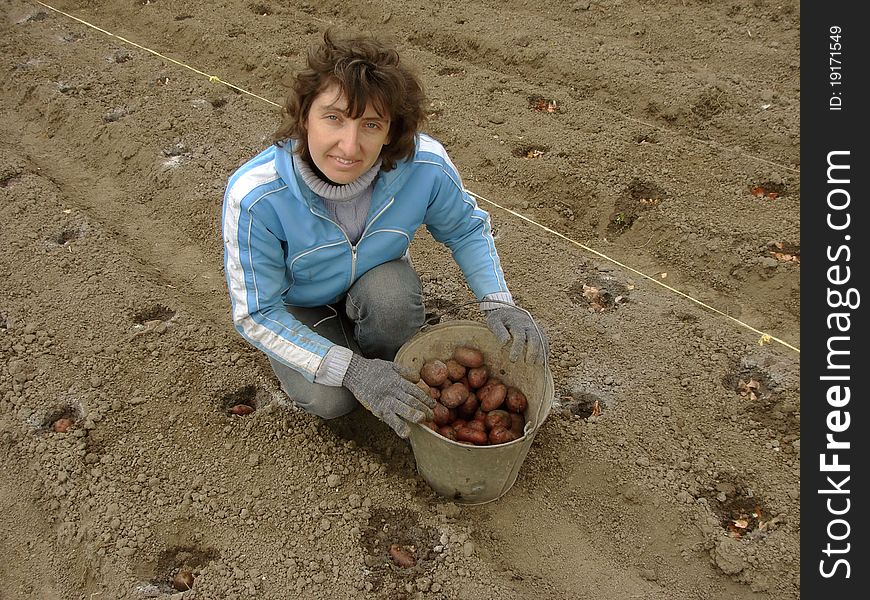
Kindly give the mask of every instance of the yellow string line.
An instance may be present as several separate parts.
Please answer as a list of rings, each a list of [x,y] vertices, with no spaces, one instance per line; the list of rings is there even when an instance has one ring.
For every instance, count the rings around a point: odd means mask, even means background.
[[[558,232],[523,215],[470,191],[465,190],[471,195],[534,225],[589,252],[657,284],[674,293],[687,299],[704,308],[722,316],[760,335],[759,345],[775,341],[790,349],[800,353],[798,348],[778,338],[757,329],[681,291],[612,258],[592,248],[578,242]]]
[[[156,51],[103,29],[88,22],[51,6],[38,0],[33,0],[48,9],[65,16],[104,34],[117,39],[125,43],[147,52],[162,59],[192,71],[207,78],[212,83],[219,83],[272,105],[280,108],[280,105],[270,100],[225,81],[216,76],[206,73],[184,63],[164,55]]]
[[[759,345],[774,341],[796,352],[801,353],[798,348],[778,338],[757,329],[691,296],[587,246],[525,216],[485,198],[473,192],[466,190],[472,196],[505,211],[589,252],[640,276],[706,309],[722,316],[753,332],[761,335],[758,341]],[[33,0],[38,4],[116,39],[152,54],[208,78],[209,82],[222,84],[277,107],[281,105],[195,68],[105,30],[90,23],[53,7],[38,0]],[[648,124],[626,116],[629,120],[633,120],[646,125]],[[776,165],[787,169],[782,165]]]

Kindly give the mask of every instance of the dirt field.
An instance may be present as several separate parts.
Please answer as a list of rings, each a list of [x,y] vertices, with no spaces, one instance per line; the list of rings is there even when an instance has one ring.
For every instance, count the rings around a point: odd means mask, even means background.
[[[800,300],[799,7],[797,0],[442,1],[228,0],[200,3],[160,0],[60,1],[53,6],[140,46],[106,34],[31,0],[2,0],[0,112],[0,448],[0,599],[179,599],[663,599],[799,599]],[[300,67],[306,50],[329,25],[388,36],[420,71],[432,106],[427,131],[444,143],[470,189],[491,214],[508,283],[518,303],[530,310],[549,333],[556,405],[539,432],[513,489],[495,503],[467,507],[436,496],[417,473],[411,448],[364,411],[327,424],[289,407],[265,358],[234,333],[222,269],[220,210],[226,178],[269,142],[284,92],[281,79]],[[422,230],[411,247],[434,313],[472,298],[450,256]],[[393,542],[416,553],[416,567],[400,569],[387,556]],[[195,576],[193,589],[182,593],[170,584],[183,568]],[[226,414],[236,400],[258,408],[248,417]],[[73,421],[67,432],[52,431],[59,417]],[[210,74],[260,97],[208,80]]]

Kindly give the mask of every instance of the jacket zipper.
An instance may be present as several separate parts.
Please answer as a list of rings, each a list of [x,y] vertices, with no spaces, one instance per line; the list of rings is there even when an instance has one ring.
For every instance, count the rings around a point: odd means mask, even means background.
[[[332,223],[341,231],[350,247],[352,255],[352,264],[350,280],[350,285],[354,282],[356,270],[357,256],[357,246],[364,238],[369,229],[372,225],[394,202],[394,197],[391,197],[390,201],[367,223],[359,240],[356,245],[351,243],[349,238],[340,225],[330,218],[315,212],[313,208],[309,207],[311,213]]]

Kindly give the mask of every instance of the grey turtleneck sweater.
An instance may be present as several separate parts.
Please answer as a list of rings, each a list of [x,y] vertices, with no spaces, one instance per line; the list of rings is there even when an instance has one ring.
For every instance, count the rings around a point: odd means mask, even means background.
[[[325,181],[318,176],[307,162],[293,152],[293,164],[307,186],[322,199],[326,208],[332,217],[339,225],[348,237],[352,244],[356,244],[360,239],[364,230],[367,216],[371,203],[373,183],[379,172],[382,163],[380,159],[366,172],[350,183],[343,185],[336,185]]]

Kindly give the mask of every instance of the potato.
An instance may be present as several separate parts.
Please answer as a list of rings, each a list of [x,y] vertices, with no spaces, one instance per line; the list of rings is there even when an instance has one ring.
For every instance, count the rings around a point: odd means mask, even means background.
[[[502,427],[496,427],[489,432],[488,437],[489,442],[494,445],[506,443],[517,439],[517,436],[509,429]]]
[[[466,424],[466,427],[480,431],[486,431],[487,429],[485,422],[472,420]]]
[[[453,427],[449,425],[444,425],[446,426],[439,427],[437,431],[442,436],[448,439],[455,441],[457,440],[456,436],[456,432]]]
[[[433,410],[433,419],[436,425],[441,426],[448,425],[451,421],[450,409],[437,401]]]
[[[515,413],[510,413],[511,420],[511,424],[510,429],[518,438],[523,436],[524,434],[525,419],[523,415]]]
[[[511,427],[512,420],[510,414],[506,411],[497,409],[487,413],[484,423],[489,430],[499,428],[503,428],[507,429]]]
[[[65,418],[59,418],[53,423],[52,428],[53,432],[63,433],[67,432],[74,423],[73,419]]]
[[[472,420],[474,420],[485,421],[486,413],[479,408],[478,409],[475,413]]]
[[[479,390],[478,389],[477,395],[480,401],[480,407],[485,413],[499,408],[504,402],[506,394],[506,386],[502,383],[497,383],[493,385],[488,384]]]
[[[447,379],[448,373],[447,367],[445,363],[439,360],[435,359],[426,362],[421,369],[420,375],[424,382],[431,386],[436,387],[440,386]]]
[[[189,569],[181,568],[174,577],[172,583],[174,590],[183,591],[191,590],[194,584],[195,576]]]
[[[411,568],[417,565],[417,561],[415,555],[409,548],[395,544],[390,544],[388,552],[393,563],[402,568]]]
[[[438,427],[433,420],[425,420],[420,423],[421,425],[430,429],[437,432],[438,431]]]
[[[508,386],[507,388],[505,400],[505,405],[508,411],[519,414],[524,413],[528,406],[528,402],[526,396],[517,388],[513,386]]]
[[[502,383],[501,379],[497,378],[499,377],[490,376],[486,381],[481,387],[481,390],[490,386],[496,385],[497,384]],[[480,391],[479,389],[478,392]]]
[[[464,403],[458,407],[457,411],[459,415],[468,418],[472,418],[479,408],[479,401],[477,397],[474,393],[470,392]]]
[[[484,362],[483,354],[477,349],[466,346],[457,346],[454,351],[453,358],[462,365],[469,368],[474,368],[482,366]]]
[[[476,430],[469,427],[463,427],[456,432],[456,440],[470,442],[476,445],[483,445],[488,443],[488,437],[485,431]]]
[[[481,387],[485,384],[489,377],[489,370],[485,365],[480,367],[468,369],[467,374],[468,384],[471,389],[476,389]]]
[[[458,418],[456,419],[450,423],[450,426],[455,430],[457,430],[462,427],[466,426],[467,422],[465,419]]]
[[[442,391],[440,400],[443,405],[449,408],[455,408],[463,404],[466,400],[469,393],[467,388],[462,384],[457,382]]]
[[[453,359],[449,359],[446,363],[447,368],[448,372],[448,378],[452,381],[458,381],[462,379],[466,374],[466,367],[462,365]]]

